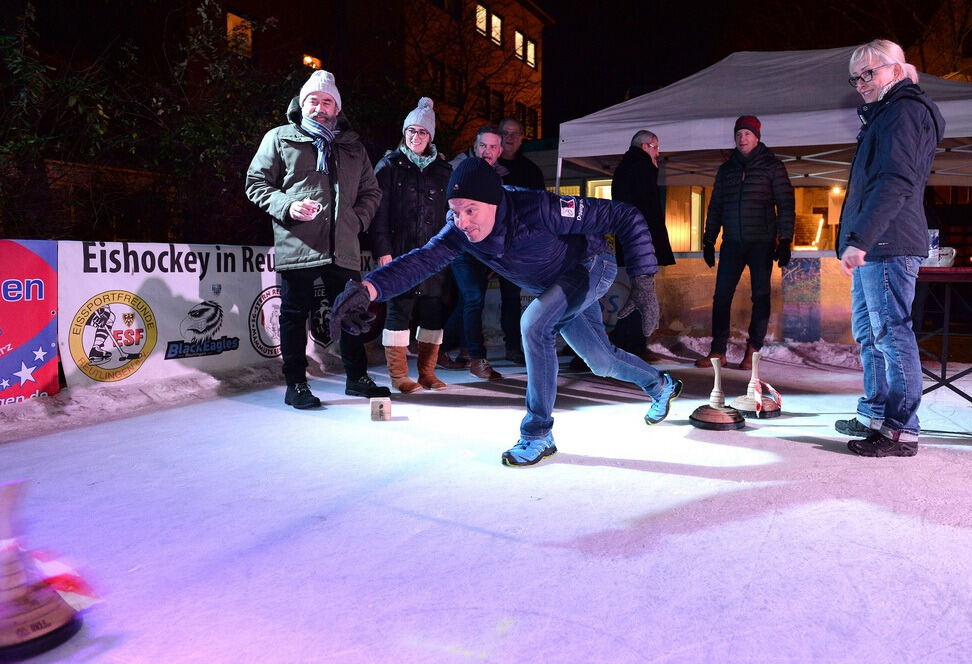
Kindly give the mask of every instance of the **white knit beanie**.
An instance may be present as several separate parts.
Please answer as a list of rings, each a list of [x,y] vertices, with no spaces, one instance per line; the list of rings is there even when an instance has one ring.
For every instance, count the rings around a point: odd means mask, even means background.
[[[339,112],[342,107],[341,97],[337,87],[334,75],[326,70],[316,70],[310,77],[301,89],[299,101],[302,106],[305,97],[314,92],[322,92],[330,95],[336,103]]]
[[[433,110],[433,100],[427,97],[421,97],[418,103],[418,106],[414,109],[406,116],[402,129],[403,135],[406,128],[413,125],[425,128],[430,133],[430,140],[434,140],[435,130],[435,114]]]

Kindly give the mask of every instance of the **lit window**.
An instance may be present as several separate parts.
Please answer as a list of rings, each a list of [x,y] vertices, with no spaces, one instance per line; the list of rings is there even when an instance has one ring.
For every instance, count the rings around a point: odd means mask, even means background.
[[[227,12],[227,37],[230,49],[240,55],[248,58],[252,56],[252,36],[253,26],[252,22],[238,15]]]
[[[536,46],[532,40],[527,40],[526,47],[526,63],[531,67],[536,68],[536,54],[535,50]]]
[[[480,4],[476,4],[476,31],[485,36],[487,33],[487,17],[488,13],[486,7]]]
[[[304,54],[302,61],[304,65],[312,69],[317,70],[322,68],[322,61],[318,58],[308,54]]]
[[[525,56],[524,53],[524,35],[519,31],[514,31],[514,54],[517,59],[523,60]]]
[[[497,45],[502,45],[502,18],[495,14],[491,14],[491,22],[490,37],[492,42]]]

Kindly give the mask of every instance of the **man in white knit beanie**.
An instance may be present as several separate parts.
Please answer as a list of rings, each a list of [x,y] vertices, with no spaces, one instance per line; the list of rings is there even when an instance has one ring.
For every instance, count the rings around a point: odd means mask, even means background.
[[[284,403],[299,409],[313,408],[322,405],[307,384],[306,368],[307,324],[309,313],[322,305],[314,293],[317,278],[323,282],[327,301],[332,301],[349,279],[360,280],[361,256],[358,235],[369,227],[382,196],[364,145],[341,111],[342,102],[333,73],[315,70],[291,102],[286,115],[290,123],[268,131],[251,163],[246,178],[246,197],[270,215],[274,233],[275,267],[281,281],[280,347],[287,389]],[[389,396],[388,388],[376,385],[367,373],[367,359],[361,339],[345,334],[338,343],[347,378],[346,395],[369,397]]]

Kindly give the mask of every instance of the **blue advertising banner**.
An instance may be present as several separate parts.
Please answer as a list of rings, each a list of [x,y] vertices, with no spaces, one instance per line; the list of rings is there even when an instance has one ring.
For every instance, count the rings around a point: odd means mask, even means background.
[[[30,241],[0,240],[0,407],[6,407],[32,398],[54,394],[59,392],[57,342],[57,243],[53,241]]]

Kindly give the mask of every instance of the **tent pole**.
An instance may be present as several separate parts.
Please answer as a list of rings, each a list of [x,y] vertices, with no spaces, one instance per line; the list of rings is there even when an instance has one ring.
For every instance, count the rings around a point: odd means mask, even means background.
[[[562,170],[562,159],[558,154],[556,171],[555,186],[555,192],[558,196],[560,193],[560,182]]]

